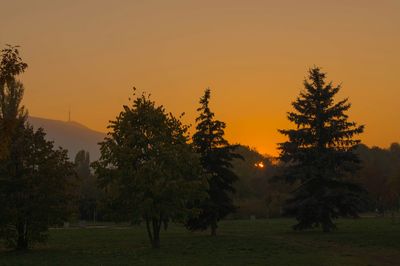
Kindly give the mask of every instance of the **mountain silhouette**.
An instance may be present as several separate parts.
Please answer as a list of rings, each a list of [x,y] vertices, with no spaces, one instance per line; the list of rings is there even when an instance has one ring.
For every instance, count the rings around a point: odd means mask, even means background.
[[[68,150],[69,159],[73,160],[78,151],[83,149],[89,152],[91,161],[94,161],[98,159],[100,155],[100,151],[98,143],[103,140],[106,135],[106,133],[95,131],[79,123],[72,121],[62,121],[30,116],[28,118],[28,122],[37,130],[40,126],[45,131],[47,140],[54,141],[55,147],[59,147],[59,146]]]

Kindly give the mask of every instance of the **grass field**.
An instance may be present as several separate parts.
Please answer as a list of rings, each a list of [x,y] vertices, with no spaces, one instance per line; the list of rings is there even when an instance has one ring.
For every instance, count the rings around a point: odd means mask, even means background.
[[[149,246],[143,226],[126,227],[58,229],[51,230],[48,244],[35,247],[32,251],[21,253],[4,250],[0,251],[0,265],[192,265],[319,265],[400,265],[400,222],[394,223],[389,219],[375,218],[364,218],[356,220],[338,220],[339,230],[326,234],[319,231],[295,232],[289,228],[295,221],[287,219],[278,219],[247,221],[225,221],[220,223],[219,234],[216,238],[208,236],[207,232],[190,233],[180,226],[172,226],[166,231],[161,233],[161,250],[152,250]]]

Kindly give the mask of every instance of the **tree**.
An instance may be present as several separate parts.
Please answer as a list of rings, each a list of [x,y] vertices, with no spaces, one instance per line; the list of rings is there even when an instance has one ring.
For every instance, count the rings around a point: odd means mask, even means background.
[[[90,174],[91,173],[90,168],[90,153],[84,150],[79,150],[75,157],[74,163],[75,161],[75,167],[78,177],[83,178],[88,177]]]
[[[78,181],[78,188],[77,195],[78,203],[77,203],[79,214],[79,219],[84,220],[91,220],[95,223],[98,218],[102,219],[101,202],[104,196],[103,192],[98,186],[98,180],[96,175],[92,174],[91,170],[90,161],[90,153],[84,150],[80,150],[75,157],[75,172],[77,173]]]
[[[1,51],[0,72],[0,199],[0,238],[5,239],[8,246],[20,249],[26,249],[36,242],[45,241],[47,234],[47,230],[49,226],[63,221],[66,217],[69,204],[68,200],[69,180],[73,176],[72,165],[68,160],[67,151],[61,149],[55,150],[52,142],[45,141],[45,134],[42,129],[36,131],[26,123],[27,113],[21,103],[24,91],[23,85],[15,78],[26,69],[27,64],[23,62],[19,55],[18,47],[9,45]]]
[[[288,137],[288,141],[279,144],[280,158],[287,165],[285,177],[292,181],[299,180],[300,185],[288,201],[286,207],[287,214],[295,215],[298,221],[294,228],[298,230],[321,226],[325,232],[331,231],[335,226],[333,219],[343,216],[357,217],[358,211],[363,201],[362,190],[360,186],[350,181],[346,177],[352,174],[357,170],[359,161],[353,150],[361,141],[353,137],[363,132],[363,126],[359,126],[353,122],[349,122],[347,112],[351,106],[347,98],[335,103],[334,98],[342,86],[334,86],[332,82],[326,83],[326,75],[317,66],[308,71],[308,78],[304,82],[304,89],[292,104],[294,111],[288,113],[288,120],[296,125],[296,129],[278,130],[284,135]]]
[[[392,214],[399,209],[400,187],[400,151],[398,143],[393,143],[388,150],[376,147],[369,148],[364,145],[359,145],[356,150],[356,152],[361,161],[361,169],[354,178],[365,187],[368,192],[370,201],[369,210],[376,211],[381,215],[384,216],[386,211],[392,210]]]
[[[77,173],[78,181],[78,185],[79,189],[77,194],[78,202],[79,215],[79,219],[84,220],[91,220],[96,221],[97,211],[97,204],[101,193],[97,186],[97,180],[95,176],[91,173],[90,164],[90,153],[84,150],[80,150],[76,155],[74,160],[75,164],[75,172]]]
[[[151,246],[157,249],[160,245],[160,231],[162,224],[166,225],[170,220],[181,221],[192,211],[185,207],[189,200],[201,196],[203,189],[202,170],[197,155],[193,152],[192,147],[188,144],[187,127],[171,114],[167,114],[163,106],[158,106],[147,96],[143,94],[134,100],[131,107],[125,106],[115,121],[111,121],[109,127],[111,131],[101,145],[101,157],[94,165],[101,185],[105,188],[110,199],[111,208],[116,214],[116,219],[129,219],[132,223],[142,219],[145,223]]]
[[[214,114],[210,109],[209,104],[211,93],[210,89],[206,89],[200,100],[200,106],[197,110],[200,114],[196,121],[197,125],[195,134],[193,136],[193,144],[196,151],[200,156],[201,163],[205,171],[208,175],[208,198],[200,202],[191,203],[202,210],[199,215],[188,220],[186,226],[191,230],[205,230],[211,227],[211,235],[216,236],[217,224],[219,220],[225,217],[230,213],[234,212],[235,208],[231,196],[235,191],[233,184],[237,177],[232,168],[231,160],[242,157],[234,152],[238,145],[230,145],[224,137],[226,125],[224,122],[214,119]]]
[[[19,124],[10,140],[10,147],[7,158],[0,160],[0,197],[1,201],[0,210],[0,238],[4,238],[9,246],[21,250],[26,249],[36,242],[46,241],[48,226],[62,223],[67,218],[69,203],[70,182],[73,176],[73,165],[68,160],[67,151],[62,149],[55,150],[52,142],[45,140],[45,134],[42,129],[35,131],[30,125]]]
[[[25,119],[26,115],[24,108],[20,106],[24,90],[22,84],[15,78],[20,74],[24,72],[27,67],[27,64],[23,62],[19,54],[18,46],[13,46],[7,45],[6,48],[1,50],[0,70],[0,158],[7,156],[11,137],[15,129],[21,121]]]

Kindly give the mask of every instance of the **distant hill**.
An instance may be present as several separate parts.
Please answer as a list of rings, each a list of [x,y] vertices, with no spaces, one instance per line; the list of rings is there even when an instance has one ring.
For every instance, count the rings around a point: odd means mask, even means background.
[[[27,121],[36,129],[40,127],[44,129],[47,135],[48,140],[54,141],[56,147],[60,146],[68,150],[70,159],[74,160],[75,156],[78,151],[83,149],[89,152],[91,161],[94,161],[98,159],[100,155],[100,151],[99,149],[98,142],[102,141],[107,134],[90,129],[83,125],[73,121],[69,122],[35,117],[30,116]]]

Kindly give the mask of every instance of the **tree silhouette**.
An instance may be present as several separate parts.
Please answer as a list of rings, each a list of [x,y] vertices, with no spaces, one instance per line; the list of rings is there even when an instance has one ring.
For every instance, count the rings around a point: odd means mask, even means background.
[[[47,234],[48,226],[63,222],[67,217],[69,206],[70,179],[73,175],[73,165],[68,160],[67,151],[62,149],[54,150],[53,143],[46,140],[43,129],[35,130],[26,123],[27,113],[21,104],[24,90],[23,85],[15,78],[26,69],[27,64],[23,62],[19,55],[18,46],[8,46],[1,51],[0,72],[0,203],[0,238],[4,238],[9,246],[19,249],[26,249],[35,242],[45,241]]]
[[[214,119],[214,114],[210,109],[209,104],[211,93],[210,89],[206,89],[200,100],[200,107],[196,110],[200,112],[199,116],[196,120],[197,124],[195,133],[193,136],[193,144],[197,153],[201,155],[201,163],[205,171],[208,175],[208,191],[209,197],[205,200],[193,204],[201,209],[199,216],[189,219],[187,223],[187,227],[192,230],[204,230],[210,227],[212,235],[216,235],[217,224],[219,220],[235,210],[230,193],[234,193],[233,183],[238,178],[233,171],[231,161],[235,158],[242,158],[233,152],[237,146],[233,145],[229,145],[228,141],[224,138],[224,131],[226,126],[224,122]]]
[[[102,194],[102,192],[97,185],[97,177],[91,173],[90,164],[90,153],[84,150],[81,150],[76,154],[74,162],[75,169],[78,179],[78,184],[79,190],[77,194],[78,202],[79,214],[79,218],[83,220],[91,220],[96,221],[98,214],[98,207]]]
[[[78,177],[83,178],[88,177],[90,174],[91,173],[90,168],[90,153],[84,150],[80,150],[76,155],[74,160],[75,164],[75,169],[77,173]]]
[[[335,228],[334,219],[340,216],[351,216],[356,217],[362,200],[362,189],[345,177],[357,171],[358,159],[352,149],[361,141],[353,137],[363,132],[363,126],[359,126],[353,122],[349,122],[347,112],[351,106],[347,99],[335,103],[334,98],[339,91],[341,87],[325,82],[326,76],[317,66],[308,71],[308,78],[304,82],[304,90],[300,92],[300,96],[292,104],[294,111],[288,113],[288,120],[296,125],[296,129],[278,130],[283,134],[288,137],[288,141],[279,144],[280,154],[280,159],[288,165],[285,175],[290,181],[299,180],[301,184],[294,193],[293,197],[287,201],[286,212],[296,216],[298,223],[294,228],[300,230],[322,225],[323,231],[329,231]]]
[[[145,223],[150,242],[153,248],[158,248],[160,244],[160,229],[170,220],[182,220],[192,211],[186,208],[188,201],[201,195],[203,190],[202,170],[197,155],[193,152],[192,147],[188,144],[187,127],[171,114],[167,114],[163,106],[158,106],[144,94],[134,100],[132,107],[126,105],[115,121],[111,121],[109,128],[112,130],[101,144],[101,158],[94,165],[101,183],[107,191],[110,198],[111,207],[119,219],[128,219],[133,222],[142,219]]]
[[[54,149],[52,142],[45,140],[45,134],[41,128],[35,132],[31,126],[21,125],[14,130],[8,156],[0,161],[0,198],[1,202],[0,209],[0,238],[5,239],[8,245],[17,249],[26,249],[36,242],[46,241],[48,228],[51,225],[60,224],[67,219],[70,205],[70,187],[73,176],[73,165],[68,159],[66,150],[60,149]]]
[[[24,91],[22,83],[17,80],[17,76],[25,71],[27,64],[23,62],[19,54],[18,46],[7,45],[4,49],[1,50],[0,70],[0,158],[7,156],[11,138],[15,129],[19,123],[24,123],[26,118],[26,113],[23,106],[20,106]]]
[[[369,202],[369,210],[376,211],[381,215],[390,210],[393,212],[399,209],[400,189],[400,145],[394,142],[389,149],[384,149],[377,147],[368,148],[366,145],[359,145],[356,150],[357,153],[361,161],[361,169],[354,178],[358,182],[362,184],[368,192],[370,201]]]

